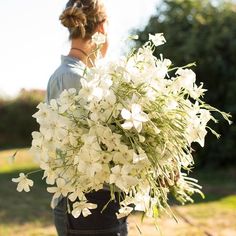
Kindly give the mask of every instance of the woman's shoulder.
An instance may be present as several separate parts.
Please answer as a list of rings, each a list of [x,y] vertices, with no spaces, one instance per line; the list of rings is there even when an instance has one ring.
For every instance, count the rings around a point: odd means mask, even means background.
[[[80,60],[69,56],[62,56],[61,59],[61,64],[55,71],[51,76],[49,79],[47,87],[47,100],[54,99],[52,98],[57,98],[61,92],[65,89],[74,88],[78,90],[79,90],[81,86],[80,82],[80,78],[83,77],[86,67]]]
[[[73,78],[78,78],[82,77],[86,68],[86,67],[79,59],[68,56],[61,56],[61,64],[55,71],[51,76],[50,79],[60,79],[64,77],[68,78],[72,77]]]

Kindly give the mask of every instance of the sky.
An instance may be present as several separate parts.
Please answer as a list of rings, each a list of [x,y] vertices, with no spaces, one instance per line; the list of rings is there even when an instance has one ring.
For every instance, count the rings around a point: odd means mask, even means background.
[[[0,42],[0,96],[15,96],[22,88],[29,89],[46,89],[47,83],[50,76],[60,64],[60,56],[68,53],[70,45],[67,31],[60,23],[58,19],[60,14],[64,8],[67,0],[13,0],[0,0],[0,27],[1,31]],[[109,17],[110,39],[110,47],[108,57],[118,56],[122,48],[122,40],[127,36],[130,29],[144,27],[150,16],[155,13],[156,7],[160,0],[127,0],[104,0],[107,7]]]

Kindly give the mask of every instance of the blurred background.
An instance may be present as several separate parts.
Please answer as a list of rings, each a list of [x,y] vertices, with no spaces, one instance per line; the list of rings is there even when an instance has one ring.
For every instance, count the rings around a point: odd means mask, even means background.
[[[0,1],[0,26],[1,30],[0,47],[0,63],[1,67],[0,84],[0,230],[0,236],[7,236],[56,235],[49,205],[51,196],[47,192],[40,173],[34,176],[35,186],[29,194],[17,193],[11,179],[24,171],[28,172],[37,169],[37,165],[33,161],[28,149],[31,144],[31,132],[39,128],[32,116],[36,111],[36,105],[44,99],[48,79],[60,62],[60,55],[68,52],[69,45],[67,32],[59,23],[58,18],[67,0],[37,1],[33,0],[9,1]],[[123,41],[129,33],[138,34],[140,39],[136,43],[138,47],[147,40],[149,33],[163,32],[168,43],[160,47],[155,51],[157,58],[161,52],[165,58],[170,58],[175,65],[180,66],[196,61],[197,66],[193,68],[197,75],[197,83],[203,82],[207,92],[204,100],[217,108],[232,114],[234,122],[236,113],[236,3],[232,0],[161,0],[105,0],[110,18],[110,36],[111,46],[109,52],[108,59],[118,56],[129,49],[123,47]],[[194,146],[195,167],[190,175],[199,179],[199,184],[203,186],[205,199],[195,196],[195,203],[179,207],[174,201],[171,208],[179,220],[178,224],[167,216],[162,216],[158,222],[163,234],[167,236],[199,236],[203,235],[222,236],[236,236],[236,127],[234,123],[230,126],[218,116],[219,123],[211,124],[222,137],[218,140],[209,133],[206,139],[206,145],[203,149],[199,146]],[[141,224],[139,214],[135,214],[130,217],[130,236],[139,235],[138,225],[144,236],[160,235],[153,222],[145,219]],[[13,166],[9,160],[17,151]]]

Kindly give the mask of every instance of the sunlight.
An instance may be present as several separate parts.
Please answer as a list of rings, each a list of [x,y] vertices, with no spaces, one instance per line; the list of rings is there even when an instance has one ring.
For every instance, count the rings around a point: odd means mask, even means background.
[[[46,89],[48,79],[60,62],[60,55],[68,53],[69,44],[67,31],[64,27],[60,25],[58,18],[66,2],[65,0],[37,1],[31,0],[0,1],[0,25],[1,29],[0,60],[1,68],[0,91],[0,95],[15,95],[21,88],[32,89],[30,88]],[[161,0],[149,0],[148,4],[144,4],[142,0],[105,0],[110,18],[110,49],[109,56],[112,57],[119,55],[122,45],[122,38],[125,38],[129,30],[133,28],[137,28],[145,25],[150,15],[155,12],[155,5]]]

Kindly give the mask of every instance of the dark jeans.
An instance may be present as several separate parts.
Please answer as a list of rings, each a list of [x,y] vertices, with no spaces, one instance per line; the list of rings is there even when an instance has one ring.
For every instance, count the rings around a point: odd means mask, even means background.
[[[99,206],[95,209],[91,210],[92,214],[86,217],[81,216],[75,219],[72,215],[67,213],[67,199],[63,198],[53,212],[55,225],[59,236],[128,236],[127,227],[127,217],[119,219],[118,220],[115,213],[119,211],[119,206],[118,201],[114,201],[110,202],[105,210],[101,213],[104,205],[106,205],[110,198],[110,192],[105,190],[100,190],[100,191],[92,193],[87,194],[86,196],[89,202],[97,204]]]

